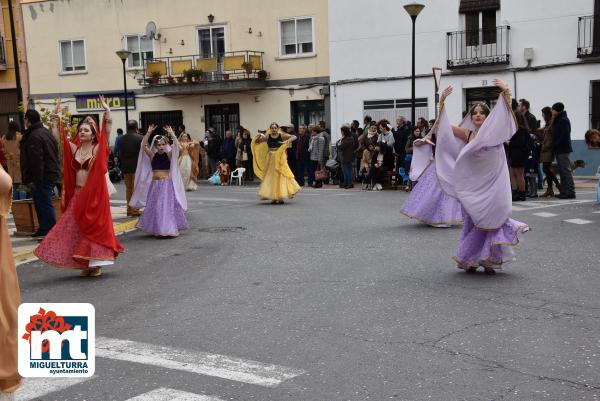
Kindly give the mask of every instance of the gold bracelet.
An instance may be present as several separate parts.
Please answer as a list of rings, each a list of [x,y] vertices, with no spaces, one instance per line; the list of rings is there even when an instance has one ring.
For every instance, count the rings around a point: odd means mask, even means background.
[[[104,120],[108,123],[112,123],[113,119],[112,121],[112,118],[108,118]]]

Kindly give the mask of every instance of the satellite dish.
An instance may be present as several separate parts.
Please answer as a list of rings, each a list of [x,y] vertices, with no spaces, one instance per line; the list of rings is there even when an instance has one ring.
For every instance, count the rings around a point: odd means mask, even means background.
[[[145,31],[145,36],[148,38],[152,39],[156,39],[157,37],[157,28],[156,24],[152,21],[151,21],[147,23]]]

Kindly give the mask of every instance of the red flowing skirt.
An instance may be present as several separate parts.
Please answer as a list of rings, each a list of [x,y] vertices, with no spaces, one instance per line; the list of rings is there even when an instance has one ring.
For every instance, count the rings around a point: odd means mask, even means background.
[[[75,193],[70,202],[66,210],[57,223],[46,236],[39,246],[35,249],[34,254],[41,260],[55,267],[75,269],[88,269],[90,261],[114,261],[116,257],[115,252],[111,249],[100,244],[91,241],[83,236],[75,219],[74,212],[75,206],[79,199],[80,190],[76,189]]]

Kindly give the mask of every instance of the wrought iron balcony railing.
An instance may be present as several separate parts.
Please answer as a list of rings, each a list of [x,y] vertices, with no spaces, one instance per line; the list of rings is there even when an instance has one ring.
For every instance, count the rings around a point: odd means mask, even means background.
[[[600,15],[591,15],[591,16],[578,17],[578,35],[577,58],[596,57],[600,56]]]
[[[141,86],[151,86],[185,84],[233,80],[253,80],[266,79],[266,73],[263,69],[263,59],[264,53],[259,51],[237,51],[208,56],[194,55],[155,58],[144,60],[145,67],[139,81]]]
[[[470,30],[450,32],[447,33],[447,69],[461,68],[484,65],[498,65],[510,63],[510,26],[499,26],[493,29],[488,29]]]

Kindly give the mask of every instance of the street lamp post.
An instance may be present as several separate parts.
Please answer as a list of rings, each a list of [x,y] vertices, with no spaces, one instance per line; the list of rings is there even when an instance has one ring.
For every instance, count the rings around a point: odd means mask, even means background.
[[[117,56],[121,59],[123,67],[124,94],[125,110],[125,117],[126,123],[125,122],[126,126],[129,120],[128,113],[128,102],[127,91],[126,72],[125,63],[131,52],[125,49],[122,49],[116,52]]]
[[[412,87],[411,100],[411,122],[414,128],[416,126],[415,115],[416,104],[415,93],[415,27],[416,19],[419,14],[425,6],[423,4],[415,3],[405,4],[404,8],[411,18],[412,22],[412,68],[411,83]]]

